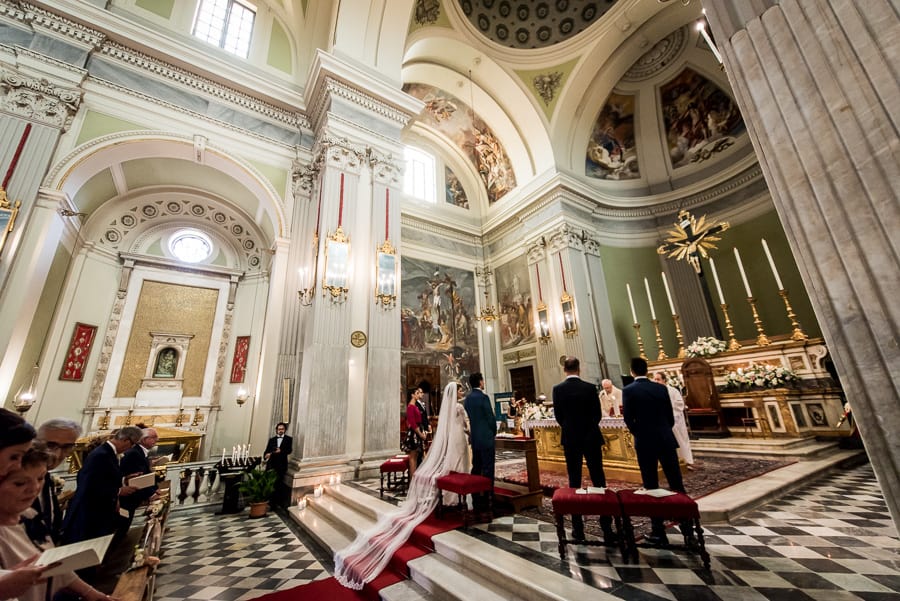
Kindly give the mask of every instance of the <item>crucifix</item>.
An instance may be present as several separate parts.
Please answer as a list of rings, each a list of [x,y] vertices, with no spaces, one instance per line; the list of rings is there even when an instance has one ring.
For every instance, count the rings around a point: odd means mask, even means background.
[[[699,257],[708,258],[708,250],[716,248],[715,242],[722,239],[717,235],[729,228],[728,222],[711,223],[706,221],[706,215],[696,218],[685,210],[681,210],[674,228],[668,232],[669,236],[657,249],[658,254],[679,260],[686,260],[698,275],[704,299],[712,324],[715,337],[722,340],[722,335],[709,287]]]

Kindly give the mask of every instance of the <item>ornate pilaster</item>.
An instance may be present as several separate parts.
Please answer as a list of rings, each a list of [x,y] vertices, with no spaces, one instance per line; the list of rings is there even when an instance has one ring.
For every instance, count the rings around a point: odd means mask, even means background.
[[[709,20],[723,55],[724,65],[823,332],[894,522],[900,526],[900,445],[896,442],[900,428],[898,367],[900,355],[896,334],[900,326],[895,300],[900,293],[895,240],[900,223],[900,167],[895,152],[885,151],[900,146],[896,124],[896,100],[900,95],[895,75],[900,68],[894,33],[900,25],[894,1],[880,0],[855,3],[844,0],[791,0],[747,2],[743,0],[703,0]]]
[[[59,82],[48,80],[49,73],[32,74],[35,70],[31,67],[27,71],[8,64],[0,64],[0,111],[65,131],[71,125],[82,99],[82,91],[76,87],[72,87],[70,81]],[[72,68],[48,57],[17,47],[17,60],[20,54],[29,54],[28,59],[52,62],[55,68],[64,67],[71,70]],[[86,71],[79,70],[80,79],[86,75]],[[0,60],[13,57],[0,57]]]

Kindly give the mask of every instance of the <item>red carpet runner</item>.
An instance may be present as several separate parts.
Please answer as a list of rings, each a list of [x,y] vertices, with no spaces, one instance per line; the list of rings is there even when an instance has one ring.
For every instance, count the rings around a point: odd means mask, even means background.
[[[385,570],[359,592],[344,587],[332,577],[315,581],[287,590],[274,592],[257,598],[252,601],[294,601],[305,600],[350,601],[378,601],[380,590],[409,578],[408,562],[433,551],[432,536],[461,527],[463,522],[455,517],[449,520],[440,520],[433,515],[415,528],[410,538],[394,555]]]

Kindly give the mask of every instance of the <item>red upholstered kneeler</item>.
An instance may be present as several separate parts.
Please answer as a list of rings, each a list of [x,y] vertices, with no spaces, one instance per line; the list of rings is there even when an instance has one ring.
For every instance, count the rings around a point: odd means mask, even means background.
[[[450,473],[437,479],[435,484],[439,490],[455,493],[460,496],[460,504],[463,509],[463,524],[467,525],[472,512],[467,509],[466,496],[472,494],[487,493],[488,499],[488,518],[492,519],[493,482],[489,478],[482,476],[451,471]],[[440,517],[443,512],[443,495],[439,493],[437,513]]]
[[[637,516],[675,520],[690,525],[696,533],[699,553],[706,569],[710,568],[710,558],[705,546],[702,528],[700,524],[700,515],[697,503],[687,495],[682,493],[676,493],[670,496],[657,498],[649,495],[638,495],[630,490],[621,490],[618,494],[621,505],[624,524],[632,555],[636,564],[638,560],[638,552],[630,517]],[[685,547],[690,550],[689,540],[692,532],[683,532],[685,543]]]
[[[564,560],[566,556],[566,545],[570,543],[598,546],[604,545],[603,541],[576,541],[567,539],[564,524],[564,515],[601,516],[608,516],[613,518],[619,538],[619,549],[626,558],[625,537],[623,533],[621,507],[617,493],[607,488],[604,494],[577,494],[575,488],[559,488],[554,493],[552,500],[553,509],[556,523],[560,558]]]
[[[409,481],[408,473],[409,467],[409,458],[405,455],[398,455],[383,462],[380,467],[380,495],[383,496],[385,489],[397,491],[406,491]]]

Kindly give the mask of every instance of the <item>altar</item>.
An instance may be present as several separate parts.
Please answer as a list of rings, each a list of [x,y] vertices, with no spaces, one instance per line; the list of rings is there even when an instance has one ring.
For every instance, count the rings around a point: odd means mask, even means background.
[[[155,426],[154,428],[159,436],[157,447],[159,456],[172,455],[171,463],[180,463],[198,461],[203,433],[188,431],[172,428]],[[95,447],[95,443],[100,436],[94,435],[78,438],[75,448],[69,460],[69,473],[77,473],[83,465],[84,455]]]
[[[626,426],[623,418],[607,417],[600,420],[600,428],[606,442],[602,448],[604,472],[607,478],[639,483],[642,481],[635,450],[633,436]],[[561,443],[561,428],[554,418],[523,421],[523,429],[528,436],[532,436],[537,442],[537,458],[540,469],[566,473],[564,452]],[[586,465],[582,464],[582,474],[589,477]],[[686,469],[683,460],[680,460],[682,471]],[[664,479],[664,474],[659,470],[660,477]]]

